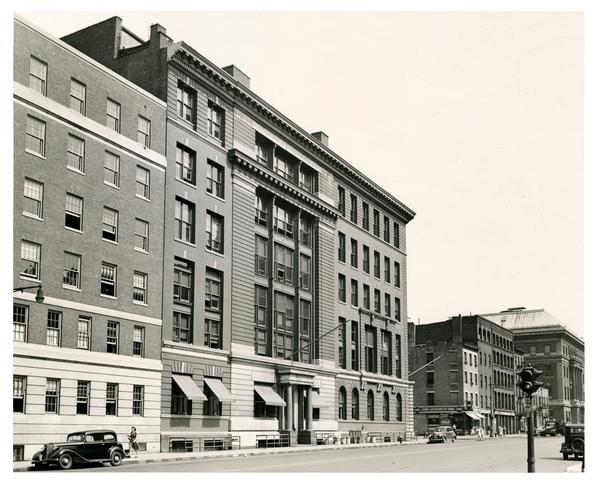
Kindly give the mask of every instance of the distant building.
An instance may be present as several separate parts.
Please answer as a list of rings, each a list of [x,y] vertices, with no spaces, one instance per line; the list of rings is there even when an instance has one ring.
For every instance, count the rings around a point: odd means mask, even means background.
[[[520,307],[496,313],[481,314],[487,319],[511,331],[515,337],[515,343],[524,353],[524,363],[530,363],[544,372],[540,379],[548,390],[548,399],[549,417],[569,423],[583,423],[585,407],[584,378],[584,340],[577,336],[556,318],[543,309],[530,310]]]

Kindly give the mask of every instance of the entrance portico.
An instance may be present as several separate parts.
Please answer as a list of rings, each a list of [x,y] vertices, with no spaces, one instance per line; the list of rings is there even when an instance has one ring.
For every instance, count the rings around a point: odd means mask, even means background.
[[[277,368],[277,379],[280,389],[282,389],[286,404],[285,411],[280,411],[280,433],[286,433],[289,437],[290,445],[299,444],[309,444],[313,443],[314,434],[313,427],[313,414],[314,398],[313,386],[315,374],[304,370],[300,370],[289,367]]]

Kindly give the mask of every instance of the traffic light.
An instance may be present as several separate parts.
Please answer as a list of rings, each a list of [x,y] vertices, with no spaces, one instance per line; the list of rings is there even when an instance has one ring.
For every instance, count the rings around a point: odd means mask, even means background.
[[[523,393],[529,397],[534,393],[545,383],[536,380],[543,372],[536,369],[530,364],[525,367],[519,372],[519,376],[521,380],[518,384],[519,388],[523,391]]]

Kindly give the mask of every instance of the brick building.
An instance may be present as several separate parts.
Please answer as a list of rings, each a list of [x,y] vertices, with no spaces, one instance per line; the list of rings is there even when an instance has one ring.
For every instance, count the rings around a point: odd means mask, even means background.
[[[159,451],[160,418],[163,238],[165,165],[165,103],[102,65],[17,17],[14,23],[14,249],[13,288],[30,287],[14,293],[13,318],[14,355],[13,366],[13,450],[15,459],[28,459],[43,443],[61,441],[73,430],[111,426],[124,442],[130,426],[137,426],[142,449]],[[35,301],[38,286],[44,295],[43,303]]]

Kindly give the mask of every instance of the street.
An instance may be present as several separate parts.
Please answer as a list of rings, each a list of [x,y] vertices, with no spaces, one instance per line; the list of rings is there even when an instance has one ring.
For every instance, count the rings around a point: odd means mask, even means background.
[[[100,472],[233,472],[241,473],[262,472],[422,472],[526,472],[526,436],[489,439],[484,441],[462,438],[455,443],[435,444],[422,444],[392,447],[338,450],[318,450],[311,452],[274,454],[241,457],[140,464],[125,464],[117,468],[107,466],[75,469],[79,471]],[[568,467],[582,462],[571,459],[565,462],[559,452],[562,437],[536,437],[535,443],[536,455],[536,472],[565,472]]]

